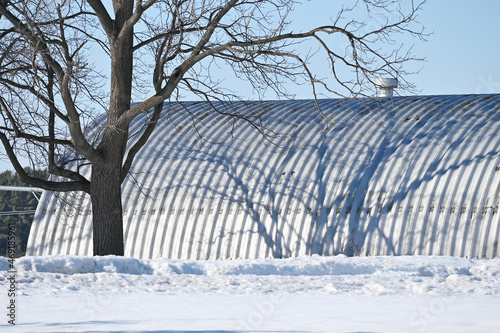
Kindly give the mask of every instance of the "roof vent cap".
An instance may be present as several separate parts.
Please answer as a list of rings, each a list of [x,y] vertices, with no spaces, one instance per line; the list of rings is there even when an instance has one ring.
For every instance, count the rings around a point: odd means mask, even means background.
[[[392,97],[393,95],[394,87],[395,89],[398,85],[398,80],[395,78],[377,78],[375,82],[375,86],[379,91],[379,97]]]

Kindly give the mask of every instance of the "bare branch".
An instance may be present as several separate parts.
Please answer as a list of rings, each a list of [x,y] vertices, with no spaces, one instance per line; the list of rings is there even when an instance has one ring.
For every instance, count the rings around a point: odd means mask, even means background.
[[[76,191],[82,191],[88,193],[90,192],[90,184],[87,180],[83,180],[84,178],[80,176],[82,180],[80,181],[56,182],[48,181],[33,177],[29,176],[24,169],[20,164],[12,147],[8,139],[5,134],[0,131],[0,139],[13,166],[15,170],[20,177],[21,181],[32,185],[38,187],[48,190],[61,192]]]
[[[114,23],[110,16],[108,12],[100,0],[89,0],[87,1],[93,9],[99,20],[110,41],[111,41],[115,38],[115,34]]]

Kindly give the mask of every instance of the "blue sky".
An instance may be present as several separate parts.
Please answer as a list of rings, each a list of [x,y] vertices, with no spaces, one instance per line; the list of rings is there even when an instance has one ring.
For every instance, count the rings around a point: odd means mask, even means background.
[[[427,57],[422,70],[413,80],[421,90],[421,94],[459,94],[482,93],[500,93],[500,1],[494,0],[478,0],[474,1],[460,0],[429,0],[419,18],[421,23],[435,33],[424,43],[417,42],[415,46],[415,53]]]
[[[418,15],[418,20],[428,31],[434,33],[424,42],[413,38],[407,37],[397,40],[408,45],[414,45],[413,53],[419,57],[425,57],[427,61],[414,64],[408,68],[421,71],[407,78],[415,84],[420,95],[455,94],[494,93],[500,93],[500,0],[428,0]],[[303,18],[304,24],[311,26],[317,24],[321,25],[337,12],[340,3],[349,3],[349,1],[325,0],[312,0],[304,3],[296,11],[297,18]]]
[[[419,73],[407,78],[415,84],[420,95],[492,93],[500,93],[500,0],[429,0],[419,15],[418,20],[432,35],[428,37],[426,42],[410,38],[406,38],[401,41],[408,45],[414,44],[413,53],[420,57],[425,57],[426,61],[415,64],[408,69],[413,70],[421,69]],[[330,16],[335,16],[340,5],[350,1],[326,0],[312,0],[306,1],[296,8],[294,24],[304,25],[305,28],[329,23]],[[297,98],[310,98],[310,89],[297,89]],[[0,172],[12,168],[9,163],[4,160],[0,162]]]

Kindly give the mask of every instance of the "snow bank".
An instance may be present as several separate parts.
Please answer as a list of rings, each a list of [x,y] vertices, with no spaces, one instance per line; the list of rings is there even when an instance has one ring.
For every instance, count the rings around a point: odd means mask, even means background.
[[[74,274],[95,273],[112,273],[135,274],[148,274],[149,269],[146,263],[136,259],[112,256],[98,257],[77,256],[55,255],[57,256],[33,257],[24,257],[18,260],[16,264],[17,269],[21,271],[25,271],[66,274],[70,275]]]
[[[33,272],[58,273],[70,275],[74,274],[97,273],[112,273],[145,275],[156,275],[187,274],[211,276],[224,275],[295,276],[361,275],[375,275],[387,272],[416,276],[430,277],[439,275],[444,278],[454,275],[464,275],[469,276],[480,273],[490,276],[500,276],[500,259],[488,260],[474,260],[452,257],[421,257],[417,256],[405,257],[349,257],[342,255],[331,257],[315,256],[284,259],[234,260],[219,261],[173,260],[160,259],[149,260],[112,256],[97,257],[57,255],[56,256],[24,257],[17,260],[16,265],[18,271]],[[0,271],[8,271],[8,263],[6,258],[0,258]]]
[[[451,257],[348,257],[344,256],[328,257],[315,256],[285,259],[215,261],[173,260],[158,259],[146,260],[111,256],[101,257],[66,256],[47,256],[43,257],[24,257],[16,260],[19,288],[24,295],[56,294],[65,292],[84,293],[106,293],[158,292],[170,294],[265,294],[269,293],[288,294],[311,294],[420,295],[500,295],[500,259],[488,260],[473,260]],[[0,279],[6,279],[8,266],[6,258],[0,258]]]
[[[157,332],[166,330],[188,332],[288,332],[292,331],[329,332],[333,326],[336,331],[363,332],[367,331],[394,332],[410,331],[421,332],[499,332],[500,325],[497,314],[500,309],[500,259],[488,260],[470,260],[453,257],[323,257],[317,256],[286,259],[214,261],[172,260],[143,260],[112,256],[102,257],[60,256],[16,258],[16,295],[19,309],[18,328],[20,332],[133,332]],[[0,284],[4,284],[10,274],[7,258],[0,258]],[[1,304],[8,304],[6,291],[0,298]],[[0,322],[0,331],[11,328]]]

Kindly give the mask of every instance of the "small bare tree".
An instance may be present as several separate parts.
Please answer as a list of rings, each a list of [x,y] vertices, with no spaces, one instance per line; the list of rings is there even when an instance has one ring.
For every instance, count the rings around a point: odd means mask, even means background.
[[[131,169],[135,156],[152,135],[166,100],[176,100],[186,91],[205,100],[231,100],[239,97],[211,75],[214,68],[221,66],[250,85],[258,98],[271,88],[278,98],[289,96],[286,88],[289,83],[310,83],[312,97],[317,98],[321,91],[330,95],[353,97],[363,95],[377,77],[390,75],[405,83],[403,65],[414,58],[398,44],[394,44],[394,35],[400,33],[423,37],[423,33],[414,22],[422,4],[401,0],[362,0],[357,7],[364,10],[366,20],[349,19],[352,9],[341,9],[329,24],[301,32],[289,31],[289,16],[297,0],[114,0],[108,4],[99,0],[0,0],[0,138],[11,162],[23,181],[51,191],[82,191],[89,194],[92,202],[94,255],[124,255],[121,186]],[[310,65],[310,54],[297,51],[297,45],[305,40],[317,44],[316,55],[329,62],[329,75],[317,76]],[[20,154],[28,156],[35,166],[45,166],[54,177],[49,181],[28,176],[18,161]],[[129,126],[134,119],[143,114],[149,115],[139,138],[131,144]],[[104,112],[108,113],[106,125],[98,132],[95,128],[95,118]],[[237,111],[223,110],[226,116],[238,119],[242,117]],[[85,167],[91,167],[91,179],[86,178],[80,171]],[[132,104],[134,96],[143,102]],[[102,69],[102,59],[106,59],[106,68]]]

